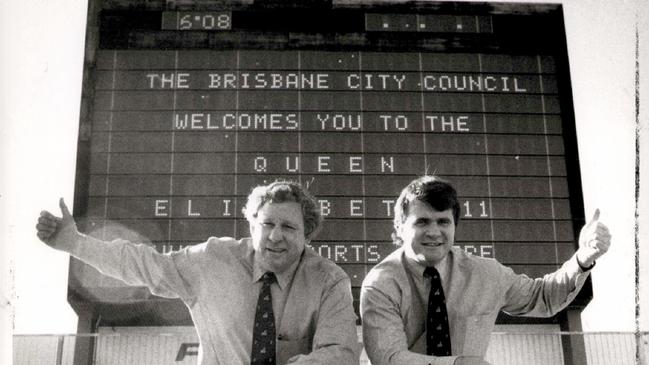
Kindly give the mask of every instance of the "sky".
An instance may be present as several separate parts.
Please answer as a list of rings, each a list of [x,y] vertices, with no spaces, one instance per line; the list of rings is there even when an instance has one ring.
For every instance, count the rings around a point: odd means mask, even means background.
[[[0,114],[0,333],[0,345],[10,343],[9,333],[37,334],[76,333],[77,317],[66,300],[68,256],[47,247],[36,238],[34,226],[39,212],[44,209],[58,212],[58,198],[62,196],[68,203],[73,201],[75,165],[84,51],[85,19],[88,2],[79,0],[55,1],[22,0],[0,3]],[[636,227],[644,242],[648,236],[649,194],[648,184],[640,184],[641,199],[636,203],[636,137],[640,136],[642,152],[649,148],[649,128],[647,102],[639,105],[640,115],[636,116],[636,94],[639,90],[647,101],[647,72],[649,40],[649,7],[646,1],[568,0],[545,2],[563,3],[566,27],[586,216],[590,217],[597,206],[601,211],[601,221],[608,225],[613,235],[612,247],[607,255],[599,260],[592,273],[594,298],[581,315],[584,331],[632,331],[638,326],[649,331],[649,315],[635,317],[636,271]],[[636,87],[636,31],[640,36],[640,87]],[[649,285],[641,280],[640,302],[649,303]],[[649,169],[647,159],[640,159],[641,172],[645,178]],[[649,248],[640,251],[641,261],[649,264]],[[641,277],[649,278],[649,270],[646,265],[640,269]],[[641,216],[635,217],[637,206]]]

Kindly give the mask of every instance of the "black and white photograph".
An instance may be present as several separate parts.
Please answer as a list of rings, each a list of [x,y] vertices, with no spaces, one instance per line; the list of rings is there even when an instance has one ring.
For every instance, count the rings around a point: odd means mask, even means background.
[[[649,149],[649,55],[649,2],[642,0],[529,0],[525,1],[403,0],[106,0],[26,1],[0,3],[0,114],[0,363],[19,365],[128,365],[132,364],[225,365],[649,365]]]

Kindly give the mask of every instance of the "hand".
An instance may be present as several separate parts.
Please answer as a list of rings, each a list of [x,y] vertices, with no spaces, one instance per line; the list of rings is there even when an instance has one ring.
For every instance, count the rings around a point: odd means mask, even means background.
[[[41,212],[36,226],[38,238],[48,245],[56,249],[63,250],[70,249],[82,236],[77,229],[76,224],[70,212],[63,199],[64,198],[60,198],[59,205],[62,213],[62,217],[58,217],[45,210]]]
[[[469,356],[459,356],[452,365],[490,365],[490,363],[479,357]]]
[[[593,217],[581,230],[579,238],[579,248],[577,252],[577,260],[582,267],[591,267],[597,259],[607,252],[610,246],[611,240],[611,235],[606,225],[605,225],[599,221],[600,212],[597,208]]]

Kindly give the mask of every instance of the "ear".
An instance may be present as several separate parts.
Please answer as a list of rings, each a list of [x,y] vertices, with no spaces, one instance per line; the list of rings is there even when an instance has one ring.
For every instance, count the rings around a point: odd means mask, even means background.
[[[402,246],[403,245],[403,241],[400,236],[396,233],[396,230],[392,232],[391,235],[392,242],[398,246]]]
[[[395,225],[394,228],[393,235],[400,237],[402,233],[403,224],[397,224],[399,225]]]
[[[257,227],[257,226],[253,221],[249,220],[248,221],[248,222],[250,234],[251,237],[254,236],[255,231]]]

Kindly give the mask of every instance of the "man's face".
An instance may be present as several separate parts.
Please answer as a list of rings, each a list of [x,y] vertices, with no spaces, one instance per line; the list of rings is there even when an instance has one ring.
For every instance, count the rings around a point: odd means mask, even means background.
[[[398,236],[402,239],[406,255],[412,259],[426,266],[431,266],[441,261],[448,253],[454,242],[455,227],[452,208],[442,211],[436,210],[426,203],[419,200],[414,200],[410,205],[408,214],[404,222],[397,230]]]
[[[281,203],[267,203],[262,206],[257,213],[257,217],[250,224],[250,229],[254,251],[259,258],[264,271],[271,271],[275,273],[280,273],[287,269],[292,263],[298,260],[304,249],[306,241],[304,233],[304,225],[301,205],[295,202],[285,202]]]

